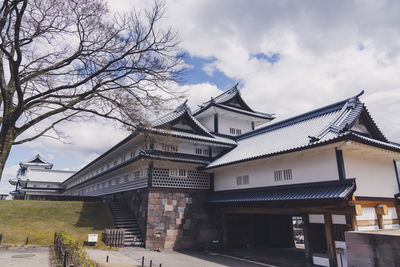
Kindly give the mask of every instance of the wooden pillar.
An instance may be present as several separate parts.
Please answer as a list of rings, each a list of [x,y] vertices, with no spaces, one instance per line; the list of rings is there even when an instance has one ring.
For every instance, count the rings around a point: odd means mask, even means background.
[[[307,263],[312,265],[313,261],[312,256],[312,252],[309,235],[309,214],[304,214],[302,215],[303,225],[304,223],[303,230],[304,237],[305,255]]]
[[[328,253],[329,258],[330,266],[333,267],[337,266],[337,262],[335,245],[333,237],[332,226],[332,217],[330,213],[326,213],[324,214],[325,224],[325,228],[327,245]]]
[[[377,205],[375,208],[378,221],[379,230],[380,229],[384,229],[383,216],[388,214],[388,207],[385,205]]]
[[[249,217],[248,231],[249,237],[249,241],[251,245],[254,245],[255,243],[255,214],[250,214]]]
[[[223,213],[222,216],[222,223],[221,221],[222,225],[223,239],[223,243],[226,247],[228,244],[228,239],[227,230],[226,226],[227,214]]]

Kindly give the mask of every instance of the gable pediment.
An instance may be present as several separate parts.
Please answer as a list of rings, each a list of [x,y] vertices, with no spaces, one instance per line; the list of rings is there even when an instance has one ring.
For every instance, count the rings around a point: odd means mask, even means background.
[[[385,137],[371,117],[368,112],[364,107],[360,114],[355,120],[353,124],[350,129],[350,130],[358,133],[365,136],[376,139],[381,141],[386,142],[388,141],[386,137]]]

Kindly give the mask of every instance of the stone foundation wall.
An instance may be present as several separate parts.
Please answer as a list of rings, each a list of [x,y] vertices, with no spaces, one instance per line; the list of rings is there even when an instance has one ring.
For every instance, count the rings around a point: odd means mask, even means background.
[[[348,266],[351,267],[378,266],[400,266],[400,229],[392,229],[388,230],[381,230],[366,232],[346,232],[345,236],[347,248],[347,252]]]
[[[138,222],[139,226],[140,227],[143,239],[145,239],[145,235],[147,227],[147,220],[148,198],[148,190],[149,189],[145,188],[144,189],[140,189],[129,191],[123,192],[122,195],[124,199],[130,208]]]
[[[205,202],[209,191],[161,188],[151,188],[148,192],[147,228],[146,235],[146,248],[155,249],[175,250],[184,249],[195,249],[209,246],[211,241],[220,238],[212,218],[208,212]]]

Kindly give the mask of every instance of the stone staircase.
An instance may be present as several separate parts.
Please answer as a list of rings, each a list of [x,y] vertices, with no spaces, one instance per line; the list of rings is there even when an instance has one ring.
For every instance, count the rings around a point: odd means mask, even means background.
[[[141,231],[137,222],[127,204],[122,202],[108,202],[108,204],[112,213],[115,228],[120,229],[124,229],[125,231],[124,246],[143,247],[144,243],[141,235]]]

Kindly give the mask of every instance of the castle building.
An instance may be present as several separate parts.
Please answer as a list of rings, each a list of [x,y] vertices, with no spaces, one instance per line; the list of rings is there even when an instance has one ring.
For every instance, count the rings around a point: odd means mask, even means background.
[[[272,114],[256,112],[248,106],[236,86],[200,106],[198,110],[192,112],[185,102],[172,112],[156,120],[148,127],[137,130],[86,166],[61,183],[64,195],[95,196],[126,201],[137,220],[147,248],[179,249],[205,246],[214,240],[220,240],[225,246],[294,247],[293,217],[301,218],[304,225],[305,258],[308,262],[323,266],[337,266],[338,262],[345,262],[346,243],[343,232],[351,230],[360,231],[378,229],[399,228],[399,194],[400,186],[396,164],[400,159],[400,146],[388,140],[373,120],[365,105],[359,100],[360,94],[327,106],[287,119],[275,122]]]
[[[50,196],[59,196],[65,188],[65,187],[60,184],[73,174],[76,173],[72,171],[58,170],[52,169],[53,165],[45,160],[43,157],[38,154],[36,156],[29,160],[19,163],[20,167],[15,178],[10,179],[9,183],[15,186],[15,190],[10,193],[14,199],[46,199]]]

